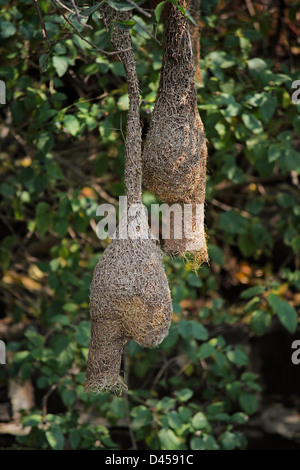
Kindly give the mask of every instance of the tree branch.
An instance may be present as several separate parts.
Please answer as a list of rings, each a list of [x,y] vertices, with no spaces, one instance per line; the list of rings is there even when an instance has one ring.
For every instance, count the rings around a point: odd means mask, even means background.
[[[39,17],[39,19],[41,26],[43,36],[47,43],[51,46],[51,42],[47,34],[46,28],[42,17],[38,2],[38,0],[33,0]]]
[[[150,18],[151,16],[151,14],[150,14],[143,9],[132,0],[127,0],[127,2],[133,6],[134,6],[135,9],[145,16]]]
[[[120,53],[125,52],[129,50],[128,48],[123,50],[109,52],[102,49],[99,49],[95,44],[90,41],[87,40],[72,23],[65,15],[64,13],[57,8],[60,14],[82,40],[90,45],[96,50],[107,56],[112,56]],[[54,1],[58,1],[56,0],[51,0],[51,3],[55,5]]]

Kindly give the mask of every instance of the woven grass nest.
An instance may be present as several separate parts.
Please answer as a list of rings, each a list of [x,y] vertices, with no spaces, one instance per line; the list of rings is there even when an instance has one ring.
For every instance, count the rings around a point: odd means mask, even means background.
[[[190,28],[187,18],[173,4],[167,4],[168,9],[165,19],[165,39],[163,60],[157,97],[142,155],[143,179],[145,186],[161,200],[171,205],[177,203],[181,204],[183,212],[182,225],[184,221],[185,204],[192,204],[193,212],[193,218],[183,239],[175,239],[172,227],[170,240],[165,241],[164,250],[173,255],[191,253],[197,266],[208,259],[204,226],[204,209],[206,178],[207,145],[203,125],[197,107],[197,94],[195,84],[195,68],[192,48]],[[179,4],[186,6],[186,0],[181,0]],[[195,208],[200,205],[197,215]]]
[[[118,229],[118,238],[112,240],[104,252],[95,269],[90,291],[90,309],[92,325],[90,345],[86,378],[86,391],[97,393],[107,390],[120,390],[125,387],[120,375],[120,371],[123,348],[131,338],[143,347],[150,348],[158,346],[167,334],[170,325],[172,313],[172,305],[170,292],[167,279],[162,262],[162,253],[159,247],[153,240],[142,238],[148,229],[148,223],[142,207],[131,224],[137,223],[140,228],[141,238],[124,240],[119,238],[120,230]]]

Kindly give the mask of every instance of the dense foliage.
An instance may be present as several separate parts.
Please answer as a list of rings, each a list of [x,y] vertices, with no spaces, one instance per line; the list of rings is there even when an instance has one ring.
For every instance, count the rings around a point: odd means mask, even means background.
[[[243,429],[248,419],[256,413],[261,394],[261,383],[250,359],[248,341],[231,340],[230,332],[245,328],[249,337],[265,335],[275,322],[294,335],[298,322],[300,275],[300,182],[300,107],[291,100],[293,81],[299,78],[299,45],[293,27],[300,3],[289,1],[283,13],[255,3],[258,13],[251,17],[244,1],[219,2],[215,0],[202,2],[201,61],[203,83],[198,85],[200,110],[209,143],[206,220],[211,265],[203,265],[197,274],[179,259],[164,258],[172,293],[174,316],[170,333],[159,348],[144,351],[134,342],[129,343],[123,368],[128,380],[129,393],[122,397],[106,394],[94,397],[83,392],[90,329],[88,299],[93,269],[107,242],[96,238],[96,207],[103,202],[116,203],[118,196],[124,194],[124,138],[128,100],[124,70],[116,56],[105,56],[73,32],[51,2],[40,0],[39,5],[52,46],[44,42],[37,12],[31,0],[0,0],[0,79],[5,82],[7,105],[0,105],[1,120],[0,217],[1,234],[0,273],[3,337],[7,344],[7,365],[0,368],[1,388],[6,389],[9,380],[32,381],[35,393],[35,407],[22,413],[21,419],[28,432],[15,438],[14,448],[55,449],[139,448],[156,449],[224,449],[247,448],[247,441]],[[141,92],[141,116],[146,134],[158,84],[163,48],[142,29],[141,25],[162,42],[162,26],[153,13],[150,19],[134,11],[134,22],[119,26],[132,28]],[[112,50],[94,1],[85,16],[93,29],[84,28],[72,18],[81,34],[100,49]],[[148,192],[143,192],[145,206],[158,201]],[[127,2],[107,0],[115,9]],[[8,333],[18,324],[17,333]]]

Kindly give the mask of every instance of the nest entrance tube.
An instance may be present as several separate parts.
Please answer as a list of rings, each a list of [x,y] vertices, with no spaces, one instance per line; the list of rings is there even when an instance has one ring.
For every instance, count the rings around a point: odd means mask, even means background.
[[[204,232],[204,218],[197,216],[196,206],[200,204],[204,210],[205,197],[207,148],[204,128],[197,107],[197,94],[195,84],[195,69],[190,30],[187,18],[181,12],[177,7],[169,3],[167,7],[164,36],[165,40],[163,60],[157,97],[142,156],[143,172],[143,179],[145,186],[159,198],[169,204],[181,203],[183,215],[182,224],[184,223],[185,204],[191,204],[193,208],[193,216],[188,239],[184,236],[180,241],[175,238],[171,228],[171,239],[165,241],[164,249],[167,253],[185,255],[192,254],[196,267],[204,261],[208,261],[206,238]],[[187,7],[187,0],[179,0],[178,4]]]
[[[117,50],[127,50],[119,54],[126,72],[129,100],[129,105],[125,151],[125,180],[127,199],[127,220],[125,224],[122,218],[116,232],[116,236],[106,248],[95,269],[90,290],[91,337],[85,381],[85,391],[91,393],[100,393],[106,391],[121,392],[126,386],[120,375],[120,371],[123,349],[126,343],[131,339],[135,340],[140,346],[149,348],[158,346],[167,334],[171,322],[172,304],[168,281],[163,267],[161,250],[152,239],[141,197],[141,129],[139,113],[139,86],[129,30],[118,30],[115,26],[112,37],[112,43]],[[101,9],[105,25],[109,29],[115,19],[127,20],[130,16],[127,12],[121,13],[104,4]],[[124,238],[124,224],[128,232]],[[139,231],[135,230],[138,225]]]

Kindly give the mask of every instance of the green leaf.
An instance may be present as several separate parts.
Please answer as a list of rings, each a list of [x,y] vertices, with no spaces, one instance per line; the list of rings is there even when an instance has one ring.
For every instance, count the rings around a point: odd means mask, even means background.
[[[116,26],[121,30],[126,30],[130,29],[134,27],[136,23],[136,21],[132,20],[118,20],[120,21],[116,21]]]
[[[266,310],[258,309],[253,312],[251,316],[251,326],[254,331],[259,335],[263,334],[266,330],[270,324],[272,318],[269,312],[264,311]]]
[[[164,7],[167,2],[165,1],[160,2],[156,7],[155,10],[155,16],[157,23],[159,22],[162,12],[162,11]]]
[[[58,323],[65,326],[70,325],[70,318],[65,315],[57,314],[59,315],[54,315],[50,320],[51,323]]]
[[[95,11],[97,11],[104,2],[103,0],[88,8],[80,11],[80,14],[87,17],[92,15]]]
[[[248,417],[245,413],[239,412],[237,412],[232,415],[231,420],[232,423],[240,424],[244,424],[248,421]]]
[[[207,341],[209,337],[209,334],[207,329],[202,325],[201,324],[194,321],[191,321],[192,329],[192,336],[196,339],[202,341]]]
[[[243,299],[247,299],[261,294],[265,291],[265,287],[261,285],[257,285],[257,286],[252,287],[245,290],[240,294],[240,297]]]
[[[267,69],[268,69],[268,64],[262,59],[258,58],[254,58],[247,61],[247,62],[249,69],[252,74],[258,73]]]
[[[179,322],[177,327],[178,329],[179,335],[186,339],[192,337],[192,327],[191,323],[184,319]]]
[[[186,402],[187,401],[193,396],[194,392],[190,389],[184,389],[178,392],[176,397],[178,401],[182,402]]]
[[[179,333],[184,339],[193,338],[204,341],[208,339],[208,332],[206,328],[199,323],[198,323],[194,321],[188,321],[184,319],[178,323],[178,331]]]
[[[284,155],[284,147],[280,144],[271,144],[268,149],[268,160],[269,162],[273,162],[277,160],[283,155]]]
[[[258,374],[251,372],[247,371],[249,372],[244,372],[241,377],[241,379],[247,382],[252,382],[259,378],[259,374]]]
[[[281,193],[277,194],[277,201],[280,206],[284,208],[287,208],[292,207],[296,205],[296,201],[295,200],[290,194],[284,193]]]
[[[227,352],[226,354],[229,361],[235,364],[239,367],[246,366],[248,363],[248,358],[241,348],[237,347],[235,349]]]
[[[64,179],[64,176],[61,170],[58,165],[54,162],[50,160],[51,161],[47,161],[45,165],[47,173],[49,174],[50,178],[57,180],[62,179]]]
[[[64,237],[67,233],[68,232],[69,224],[67,219],[59,218],[55,218],[53,222],[53,229],[60,237]]]
[[[2,39],[6,39],[12,36],[16,33],[16,27],[12,23],[5,21],[0,20],[0,36]]]
[[[193,287],[201,287],[203,284],[202,280],[198,278],[196,274],[194,273],[189,273],[188,276],[188,284]]]
[[[132,422],[132,429],[136,431],[143,427],[148,425],[152,422],[153,418],[153,417],[149,410],[147,409],[142,409],[135,417]]]
[[[114,9],[120,11],[128,11],[133,9],[134,7],[134,5],[129,4],[129,3],[117,0],[107,0],[108,5]],[[136,2],[137,4],[140,2]]]
[[[238,236],[238,246],[241,251],[243,255],[243,256],[248,257],[252,255],[256,252],[257,248],[255,244],[249,235],[250,234],[242,234]]]
[[[36,215],[38,216],[44,214],[49,211],[50,207],[49,203],[41,202],[37,204],[36,209]]]
[[[114,397],[111,404],[110,409],[110,411],[114,413],[118,418],[125,418],[126,416],[126,411],[125,402],[123,398],[118,397]]]
[[[89,321],[81,321],[77,328],[77,330],[74,336],[80,346],[85,347],[89,346],[90,336],[91,327]]]
[[[70,367],[74,360],[76,351],[76,345],[71,339],[64,335],[60,336],[56,335],[54,339],[55,339],[54,354],[56,358],[58,368],[64,370],[69,367]]]
[[[224,260],[224,256],[223,252],[220,247],[216,246],[218,245],[209,244],[208,247],[210,259],[217,264],[217,265],[222,266]]]
[[[207,412],[209,416],[210,419],[218,414],[223,413],[225,409],[225,405],[224,402],[220,401],[221,402],[216,402],[211,404],[207,406]]]
[[[252,312],[257,309],[261,302],[261,298],[256,296],[255,296],[248,302],[244,308],[244,312],[247,314]]]
[[[296,310],[287,302],[281,299],[278,295],[272,293],[266,298],[273,311],[277,314],[279,319],[283,325],[290,333],[294,333],[296,331],[298,323],[298,316]]]
[[[182,442],[174,433],[171,429],[164,429],[164,428],[160,430],[158,434],[161,445],[161,449],[164,450],[177,450],[182,449]]]
[[[55,423],[53,423],[50,428],[45,433],[45,435],[50,446],[53,450],[62,450],[64,447],[64,437],[61,429],[59,425]]]
[[[105,49],[106,47],[110,42],[112,35],[114,27],[113,25],[109,30],[110,31],[103,30],[97,31],[95,35],[94,42],[96,46],[100,49]]]
[[[269,123],[275,112],[278,104],[277,100],[278,99],[270,94],[265,94],[262,99],[259,107],[260,111],[261,117],[264,123]]]
[[[50,57],[49,53],[45,53],[47,54],[42,54],[39,59],[39,63],[41,68],[43,72],[46,72],[48,70],[49,62],[49,57]]]
[[[295,171],[300,174],[300,153],[293,149],[288,147],[285,151],[284,158],[284,164],[285,168],[289,171]]]
[[[183,423],[188,423],[190,422],[191,414],[192,413],[190,409],[190,408],[185,407],[181,406],[180,405],[179,410],[178,408],[180,418]]]
[[[212,435],[204,435],[203,440],[205,448],[205,450],[217,450],[219,449],[219,445],[217,443],[215,439]]]
[[[47,232],[52,222],[52,214],[50,213],[43,213],[45,214],[38,215],[35,220],[36,222],[36,227],[42,236],[43,235]]]
[[[68,390],[64,390],[61,395],[63,402],[67,407],[69,407],[73,405],[76,399],[76,393],[75,391],[71,389],[66,389]]]
[[[198,430],[203,429],[207,427],[208,423],[207,419],[203,412],[198,412],[197,414],[193,416],[192,420],[192,424],[195,429]]]
[[[54,67],[56,71],[58,76],[61,77],[64,75],[68,68],[69,64],[69,62],[67,58],[63,56],[53,56],[52,61]]]
[[[235,449],[237,443],[236,436],[233,432],[227,431],[220,436],[220,442],[222,449],[227,450],[231,450]]]
[[[26,416],[22,419],[22,423],[25,427],[30,426],[38,426],[42,421],[42,415],[38,414],[32,414],[28,416]]]
[[[257,408],[257,401],[256,397],[252,394],[248,392],[245,392],[239,395],[239,402],[243,410],[249,415],[251,415],[255,413]]]
[[[220,215],[220,220],[219,227],[226,232],[233,234],[243,234],[247,233],[249,224],[248,219],[240,215],[237,211],[233,210],[228,210],[230,211],[225,212]]]
[[[249,113],[245,112],[244,112],[241,117],[242,117],[242,120],[246,127],[250,130],[255,134],[259,134],[263,132],[263,127],[261,121],[259,121],[256,117]]]
[[[204,439],[201,437],[192,437],[190,444],[191,448],[191,450],[204,450],[206,449]]]
[[[171,429],[178,430],[182,427],[182,423],[178,413],[175,411],[171,411],[167,416],[168,425],[169,425]]]
[[[296,255],[300,250],[300,235],[298,235],[292,239],[291,244],[292,248]]]
[[[197,358],[202,359],[204,359],[211,356],[215,354],[216,352],[215,348],[210,344],[209,343],[205,343],[201,345],[197,354]]]
[[[76,136],[79,131],[80,127],[80,125],[78,119],[73,115],[68,114],[64,116],[63,121],[64,124],[69,132],[72,136]]]
[[[160,348],[164,350],[172,349],[177,343],[178,339],[178,332],[174,325],[175,324],[172,324],[169,330],[169,332],[168,334],[160,345]]]
[[[69,438],[70,443],[73,450],[78,449],[81,439],[81,435],[79,430],[77,429],[71,429],[68,436]]]
[[[37,136],[37,145],[36,143],[38,150],[39,150],[45,154],[49,152],[52,148],[54,144],[54,138],[52,133],[45,131],[41,131]]]
[[[186,10],[183,6],[179,6],[179,9],[189,20],[190,21],[197,27],[198,26],[194,19],[188,11],[189,10]],[[174,3],[173,0],[172,3]],[[176,3],[177,5],[177,2]]]

